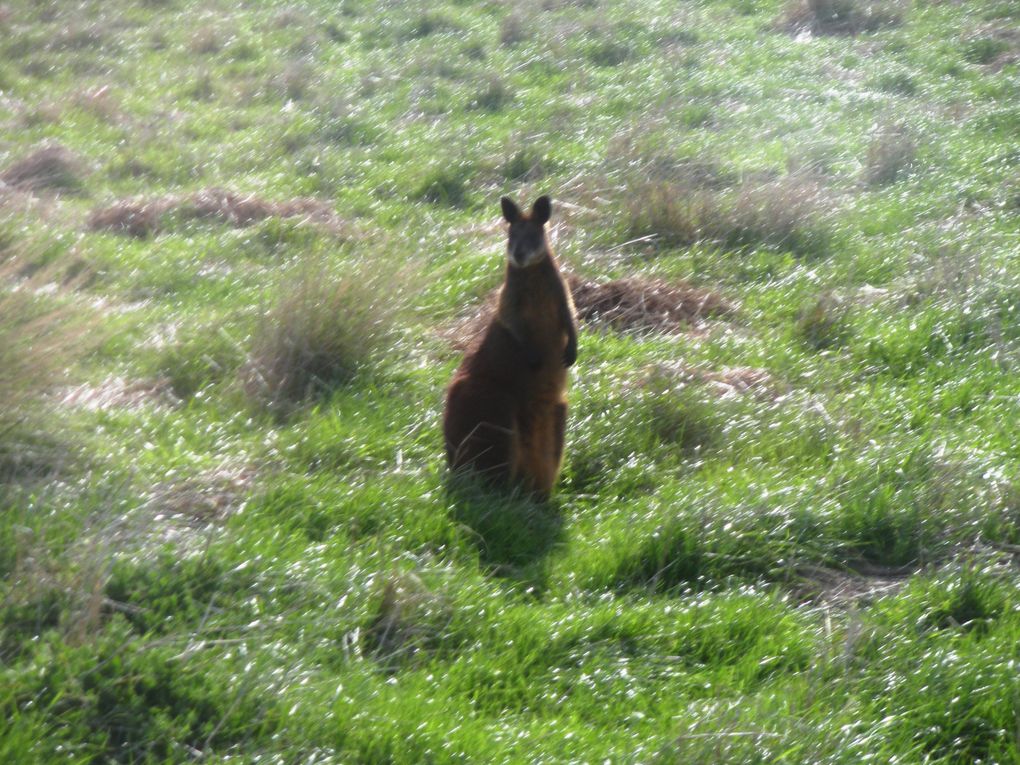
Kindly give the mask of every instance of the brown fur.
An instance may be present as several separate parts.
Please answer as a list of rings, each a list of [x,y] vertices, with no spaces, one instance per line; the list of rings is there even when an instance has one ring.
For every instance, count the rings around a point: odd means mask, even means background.
[[[551,208],[545,196],[536,202],[529,216],[521,213],[509,200],[503,199],[504,215],[509,223],[508,265],[496,312],[472,349],[466,355],[448,387],[444,423],[447,458],[452,469],[475,471],[493,482],[521,488],[543,499],[549,495],[557,478],[563,455],[567,411],[566,394],[567,369],[576,359],[576,323],[570,293],[559,272],[544,229]],[[516,254],[524,252],[525,265],[517,265]]]

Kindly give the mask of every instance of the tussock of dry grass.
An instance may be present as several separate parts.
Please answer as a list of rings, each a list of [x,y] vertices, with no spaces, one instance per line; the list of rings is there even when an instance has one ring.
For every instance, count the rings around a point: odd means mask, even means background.
[[[681,363],[675,364],[656,364],[646,369],[644,375],[636,385],[640,388],[661,386],[663,380],[670,380],[674,384],[678,382],[694,382],[703,384],[713,393],[722,398],[747,394],[767,399],[775,398],[786,391],[786,386],[777,381],[767,370],[754,367],[727,367],[720,370],[712,370]]]
[[[499,40],[501,45],[508,47],[513,47],[527,40],[530,36],[529,22],[519,9],[510,12],[503,20],[500,25],[499,34]]]
[[[96,411],[103,411],[113,409],[136,409],[148,406],[172,406],[178,404],[179,400],[172,391],[169,382],[165,380],[129,380],[115,375],[98,384],[83,384],[72,387],[64,392],[61,398],[62,405]]]
[[[166,228],[172,216],[180,220],[212,220],[236,227],[246,227],[271,217],[289,218],[297,217],[329,227],[339,228],[339,221],[329,204],[318,200],[304,198],[282,201],[270,201],[254,195],[242,195],[219,188],[209,188],[184,196],[174,195],[152,199],[127,199],[93,210],[88,219],[87,226],[90,230],[106,230],[126,233],[138,237],[150,236]]]
[[[222,522],[237,510],[243,496],[250,491],[257,476],[256,468],[248,464],[232,465],[228,463],[200,475],[182,480],[164,482],[155,486],[147,499],[146,507],[156,519],[165,523],[169,521],[181,528],[201,528],[213,523]]]
[[[406,276],[385,267],[365,268],[343,275],[334,275],[321,265],[317,267],[306,266],[284,284],[276,301],[266,312],[254,335],[252,349],[242,371],[242,383],[249,397],[284,415],[306,401],[349,381],[383,349],[392,338],[396,322],[403,308]]]
[[[859,573],[851,571],[845,571],[819,566],[802,564],[796,569],[797,579],[791,589],[796,597],[808,601],[838,608],[858,607],[869,604],[878,598],[894,594],[907,584],[907,576],[912,569],[890,569],[873,573]]]
[[[138,237],[145,237],[159,230],[163,214],[170,208],[159,200],[143,201],[121,200],[111,205],[93,210],[87,221],[88,230],[108,230],[126,233]]]
[[[629,185],[623,204],[623,213],[626,217],[628,236],[634,239],[646,239],[667,247],[687,246],[700,242],[711,242],[727,248],[750,248],[765,246],[786,249],[801,255],[818,254],[827,250],[831,233],[827,215],[832,203],[813,177],[789,175],[778,179],[746,183],[737,190],[712,190],[688,181],[650,181]]]
[[[50,144],[37,149],[28,155],[11,163],[7,168],[0,173],[0,183],[24,191],[35,192],[39,191],[78,192],[82,187],[82,179],[85,173],[85,166],[81,159],[65,147],[58,144]]]
[[[367,653],[391,669],[395,669],[399,662],[413,659],[417,654],[426,651],[436,643],[443,629],[452,619],[451,606],[445,599],[428,589],[420,579],[412,574],[390,576],[384,585],[376,612],[362,634],[363,646]]]
[[[821,35],[854,35],[892,26],[897,26],[903,22],[903,4],[898,0],[790,0],[776,24],[779,28],[797,34],[806,32]]]
[[[916,142],[908,129],[900,124],[882,127],[872,136],[862,168],[862,180],[870,186],[880,186],[894,182],[914,164],[917,150]]]
[[[849,333],[847,322],[848,304],[835,293],[825,293],[805,305],[800,311],[794,326],[797,334],[811,349],[822,350],[838,346],[845,341]]]
[[[13,288],[9,281],[20,273],[20,263],[12,260],[0,267],[0,483],[50,471],[57,450],[49,429],[44,426],[46,395],[62,382],[71,363],[85,351],[91,342],[89,328],[78,321],[72,308],[65,304],[43,299],[36,293],[47,280],[47,273],[39,272],[36,277]]]

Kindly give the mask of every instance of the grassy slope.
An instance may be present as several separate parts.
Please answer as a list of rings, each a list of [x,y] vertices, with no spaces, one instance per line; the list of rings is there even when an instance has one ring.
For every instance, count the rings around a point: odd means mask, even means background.
[[[4,240],[48,260],[84,262],[92,277],[77,289],[109,334],[77,375],[98,387],[115,378],[168,381],[181,403],[54,408],[53,419],[85,455],[48,484],[9,485],[0,519],[1,760],[11,762],[169,761],[320,762],[572,761],[765,762],[1020,762],[1020,620],[1017,567],[1020,453],[1016,447],[1020,215],[1020,72],[1000,55],[1019,51],[1012,2],[913,2],[897,23],[855,36],[788,34],[781,3],[764,0],[567,4],[306,2],[245,4],[154,0],[150,3],[8,3],[0,59],[4,166],[51,140],[85,160],[81,190],[25,211],[10,198]],[[443,387],[459,356],[435,331],[475,304],[500,278],[499,194],[529,198],[546,189],[559,201],[558,250],[575,269],[594,277],[642,274],[712,287],[740,305],[739,316],[702,332],[667,335],[585,330],[573,382],[568,454],[561,488],[552,507],[446,491],[438,424]],[[411,304],[349,382],[284,417],[247,400],[239,382],[260,330],[258,316],[294,274],[314,266],[329,280],[392,272]],[[343,223],[341,234],[274,218],[246,228],[173,218],[152,238],[84,231],[87,212],[122,196],[184,194],[213,185],[278,201],[307,195],[331,202]],[[679,362],[703,370],[758,366],[770,373],[775,394],[723,396],[677,372]],[[712,242],[676,239],[677,210],[654,215],[662,183],[672,196],[718,194],[723,206],[696,221]],[[777,191],[772,181],[809,184],[824,202],[792,217],[795,238],[776,240],[772,218],[799,203]],[[866,183],[868,169],[899,135],[916,146],[916,158],[893,179]],[[727,201],[761,186],[768,221],[737,225]],[[691,187],[690,163],[703,163],[722,192]]]

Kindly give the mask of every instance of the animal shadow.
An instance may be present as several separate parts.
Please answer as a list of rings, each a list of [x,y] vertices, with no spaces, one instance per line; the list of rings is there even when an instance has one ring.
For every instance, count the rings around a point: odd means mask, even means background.
[[[562,509],[556,500],[539,500],[526,493],[492,485],[472,474],[456,473],[448,481],[446,488],[453,520],[468,529],[478,550],[481,563],[497,576],[531,580],[542,579],[543,561],[564,538]]]

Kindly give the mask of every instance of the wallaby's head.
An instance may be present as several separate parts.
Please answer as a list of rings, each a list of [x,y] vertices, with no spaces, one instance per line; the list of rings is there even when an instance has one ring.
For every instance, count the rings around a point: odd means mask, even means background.
[[[549,247],[544,227],[551,215],[551,201],[547,195],[536,199],[529,214],[522,213],[516,204],[506,196],[501,199],[503,216],[509,224],[507,250],[509,263],[516,267],[525,267],[538,262],[549,255]]]

